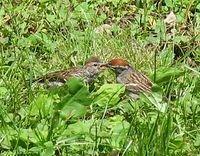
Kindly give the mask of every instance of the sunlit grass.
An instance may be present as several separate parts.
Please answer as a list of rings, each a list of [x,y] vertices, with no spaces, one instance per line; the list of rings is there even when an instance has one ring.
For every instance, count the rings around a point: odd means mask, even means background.
[[[199,92],[200,86],[198,65],[200,48],[199,43],[199,5],[194,1],[185,1],[169,3],[165,2],[157,4],[138,1],[133,4],[130,0],[126,3],[117,1],[105,2],[92,1],[88,2],[48,1],[4,1],[0,3],[1,8],[0,13],[0,101],[0,155],[103,155],[120,153],[122,155],[195,155],[199,154],[200,139]],[[108,70],[102,73],[93,86],[80,85],[77,81],[68,83],[60,88],[49,88],[40,86],[32,81],[37,77],[53,71],[83,65],[87,59],[93,55],[97,56],[105,62],[115,57],[121,57],[128,60],[132,66],[148,75],[155,83],[154,93],[148,97],[142,96],[140,100],[135,103],[123,94],[123,87],[115,83],[114,74]],[[162,21],[169,10],[173,10],[177,17],[174,37],[170,34],[174,31]],[[111,29],[97,34],[95,29],[105,23],[110,24]],[[72,94],[69,90],[74,87],[69,83],[80,86]],[[187,61],[188,57],[192,60],[193,64]],[[165,109],[161,109],[163,105],[167,105]]]

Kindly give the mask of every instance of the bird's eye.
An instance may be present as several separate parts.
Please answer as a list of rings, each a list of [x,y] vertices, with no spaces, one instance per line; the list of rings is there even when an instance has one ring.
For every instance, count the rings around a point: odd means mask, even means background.
[[[92,64],[95,66],[97,66],[97,64]]]

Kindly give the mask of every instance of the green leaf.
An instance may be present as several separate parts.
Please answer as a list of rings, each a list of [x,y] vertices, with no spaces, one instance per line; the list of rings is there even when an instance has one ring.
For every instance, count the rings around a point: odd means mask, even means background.
[[[196,7],[196,9],[200,10],[200,2]]]
[[[111,106],[115,105],[119,102],[120,98],[120,94],[124,93],[125,91],[125,86],[124,86],[121,84],[104,84],[97,92],[93,93],[93,95],[94,99],[93,104],[98,104],[96,105],[102,106],[111,105]]]
[[[1,36],[0,41],[0,43],[5,45],[6,44],[9,42],[9,38],[8,37],[2,38]]]
[[[33,153],[37,155],[37,153],[42,153],[40,152],[44,149],[41,147],[33,147],[29,149],[29,153],[30,151],[33,155]]]
[[[190,41],[190,40],[189,36],[185,36],[181,35],[183,36],[175,36],[174,38],[174,42],[178,44],[179,43],[183,42],[186,43]]]
[[[30,35],[27,39],[30,44],[33,45],[37,44],[38,39],[37,35],[33,34],[35,35]]]
[[[25,142],[30,142],[35,144],[39,142],[41,140],[37,137],[37,133],[36,135],[35,132],[30,128],[28,129],[21,129],[20,134],[19,136],[21,137],[19,138]]]
[[[56,16],[54,15],[47,15],[47,17],[46,17],[49,22],[52,23],[56,21],[55,18],[56,20]]]
[[[84,87],[85,88],[83,81],[80,79],[75,78],[71,78],[67,83],[68,89],[71,94],[74,94],[78,92],[78,91]]]
[[[197,134],[194,144],[194,146],[199,147],[200,145],[200,134]]]
[[[162,97],[162,95],[158,93],[154,93],[154,92],[150,95],[143,94],[142,98],[141,98],[144,102],[153,104],[157,109],[159,111],[163,113],[166,112],[167,108],[167,103],[165,102],[163,102]]]
[[[48,134],[48,128],[49,126],[47,120],[44,119],[43,118],[39,124],[37,124],[37,129],[36,127],[37,133],[38,135],[39,133],[41,137],[45,140],[47,138]]]
[[[81,104],[80,103],[72,102],[70,102],[72,103],[63,101],[61,102],[65,103],[65,105],[60,112],[60,115],[62,119],[66,120],[72,117],[80,117],[85,115],[83,114],[85,114],[87,110],[86,107],[85,107]]]
[[[130,124],[126,121],[123,119],[125,118],[120,115],[116,115],[112,117],[111,117],[104,121],[104,126],[105,124],[106,130],[102,134],[103,136],[101,137],[106,137],[104,136],[110,137],[112,138],[110,144],[115,147],[118,147],[119,149],[120,145],[121,147],[123,143],[126,138],[127,140],[126,135],[127,134]]]
[[[86,87],[82,80],[75,78],[71,78],[67,83],[68,94],[62,98],[60,102],[57,105],[56,109],[59,110],[62,118],[66,118],[72,116],[76,117],[81,116],[83,116],[86,112],[86,106],[89,106],[91,103],[90,93],[87,86]]]
[[[93,121],[91,120],[89,120],[84,122],[82,121],[77,121],[76,123],[72,124],[70,124],[64,133],[65,136],[70,136],[75,134],[78,135],[85,135],[89,134],[91,126],[93,125]]]
[[[7,90],[5,87],[0,87],[0,98],[4,97],[8,91]]]
[[[54,100],[52,96],[49,96],[44,94],[40,94],[31,104],[29,110],[29,114],[32,116],[38,116],[40,113],[42,116],[43,117],[49,115],[47,114],[52,114],[53,112],[53,106]]]
[[[174,5],[173,6],[173,1],[171,0],[165,0],[165,4],[169,7],[173,7]]]
[[[44,147],[45,145],[44,150],[41,154],[43,156],[50,156],[54,155],[54,146],[52,142],[50,141],[46,142],[44,144]]]
[[[184,73],[184,71],[180,69],[172,67],[167,67],[169,68],[163,67],[161,69],[160,67],[156,73],[156,83],[162,83],[169,82],[171,78],[177,78],[183,75]]]
[[[5,122],[10,123],[8,122],[13,122],[14,116],[13,118],[13,113],[7,113],[6,115],[5,113],[4,120]]]
[[[1,144],[0,144],[2,148],[7,149],[12,149],[13,145],[12,147],[12,142],[16,137],[18,135],[17,131],[13,128],[9,126],[1,126],[0,139],[1,137]]]
[[[51,0],[39,0],[39,1],[41,4],[49,2]]]

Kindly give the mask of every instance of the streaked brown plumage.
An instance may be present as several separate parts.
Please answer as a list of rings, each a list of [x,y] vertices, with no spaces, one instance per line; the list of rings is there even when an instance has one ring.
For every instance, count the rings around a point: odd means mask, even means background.
[[[134,99],[136,99],[138,98],[140,93],[145,92],[151,92],[152,84],[152,83],[147,76],[131,67],[129,63],[126,60],[119,58],[115,59],[114,59],[109,62],[108,65],[111,69],[113,69],[116,74],[117,80],[117,82],[125,85],[126,86],[126,90],[128,91],[130,96]]]
[[[51,86],[54,85],[59,85],[59,86],[64,84],[69,78],[73,77],[77,77],[81,78],[85,80],[85,82],[89,83],[93,82],[93,81],[104,68],[105,70],[105,64],[100,61],[97,57],[92,57],[86,61],[85,66],[77,68],[65,69],[63,70],[50,73],[36,79],[35,81],[39,83],[45,83]]]

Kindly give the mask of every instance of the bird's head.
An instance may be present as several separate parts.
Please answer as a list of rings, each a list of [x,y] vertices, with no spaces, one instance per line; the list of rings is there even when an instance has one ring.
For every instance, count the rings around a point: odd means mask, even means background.
[[[107,67],[111,68],[116,74],[121,74],[122,72],[131,68],[128,62],[128,61],[125,60],[121,58],[118,58],[110,60],[107,64]]]
[[[100,72],[107,68],[107,64],[102,62],[98,57],[92,56],[94,57],[92,57],[87,60],[86,61],[85,66],[85,70],[89,75],[90,73],[90,77],[98,75]]]

